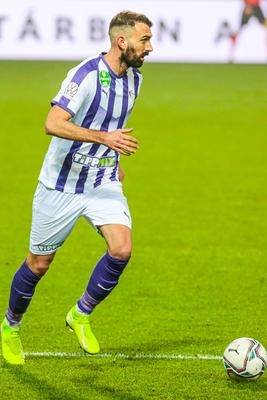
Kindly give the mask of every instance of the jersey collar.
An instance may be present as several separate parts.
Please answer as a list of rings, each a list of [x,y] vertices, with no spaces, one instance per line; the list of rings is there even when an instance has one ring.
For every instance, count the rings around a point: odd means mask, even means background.
[[[106,61],[104,56],[108,53],[105,52],[102,52],[100,55],[100,57],[103,62],[106,66],[111,76],[116,79],[122,79],[126,74],[127,76],[127,71],[122,75],[118,75],[111,69],[109,65]]]

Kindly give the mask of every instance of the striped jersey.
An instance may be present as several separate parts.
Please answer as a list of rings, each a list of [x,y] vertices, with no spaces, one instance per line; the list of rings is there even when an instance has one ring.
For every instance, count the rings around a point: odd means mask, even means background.
[[[87,128],[108,132],[125,127],[141,87],[142,75],[138,69],[130,67],[123,76],[119,76],[114,73],[106,62],[103,53],[95,58],[88,58],[74,68],[70,70],[62,84],[61,89],[52,101],[51,105],[57,105],[72,114],[70,121],[77,125]],[[82,193],[109,182],[118,180],[118,171],[119,153],[101,144],[68,140],[57,137],[53,137],[43,163],[39,179],[46,187],[70,193]]]

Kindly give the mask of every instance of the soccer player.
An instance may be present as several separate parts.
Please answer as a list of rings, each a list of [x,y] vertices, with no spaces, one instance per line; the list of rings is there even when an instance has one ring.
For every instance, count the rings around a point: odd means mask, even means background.
[[[262,25],[266,26],[266,19],[260,6],[260,4],[261,0],[244,0],[245,5],[244,9],[242,13],[241,22],[239,31],[246,25],[251,17],[255,17],[258,21]]]
[[[255,17],[261,25],[267,28],[267,21],[260,6],[260,0],[242,0],[244,3],[244,7],[241,18],[240,25],[237,31],[233,30],[228,22],[224,21],[220,27],[218,34],[216,35],[215,42],[218,43],[221,39],[225,38],[230,39],[231,43],[229,62],[233,62],[236,46],[237,40],[242,31],[244,27],[249,21],[251,17]]]
[[[240,26],[237,32],[233,33],[230,34],[229,37],[231,41],[232,45],[230,53],[230,60],[233,60],[237,39],[244,27],[249,22],[250,18],[255,17],[261,25],[263,25],[266,29],[267,27],[267,22],[260,5],[261,0],[243,0],[244,2],[244,8],[242,12]]]
[[[46,133],[53,136],[40,173],[38,186],[34,195],[29,255],[15,274],[12,282],[8,309],[1,325],[2,351],[4,359],[10,364],[19,365],[25,362],[20,336],[20,324],[34,294],[35,287],[47,271],[57,251],[63,244],[73,228],[78,218],[82,216],[104,237],[108,250],[96,264],[85,290],[78,302],[71,308],[66,317],[66,323],[76,334],[80,345],[86,353],[94,354],[100,351],[98,342],[91,330],[89,317],[96,306],[107,297],[118,283],[119,279],[131,256],[131,218],[126,199],[123,194],[121,181],[124,176],[119,162],[120,154],[127,156],[135,153],[138,148],[138,141],[131,133],[133,129],[124,129],[141,87],[142,77],[138,68],[142,66],[145,57],[152,51],[151,38],[151,22],[145,15],[124,11],[115,16],[110,22],[109,33],[111,44],[110,50],[95,57],[87,59],[69,71],[58,93],[52,101],[52,107],[48,114],[45,127]]]

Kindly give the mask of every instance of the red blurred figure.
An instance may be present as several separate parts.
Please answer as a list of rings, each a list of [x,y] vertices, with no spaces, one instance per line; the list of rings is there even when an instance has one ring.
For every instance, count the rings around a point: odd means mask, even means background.
[[[261,24],[266,26],[266,19],[260,6],[260,4],[261,0],[243,0],[245,4],[244,11],[243,9],[242,15],[240,28],[241,30],[244,25],[246,25],[251,17],[255,17],[259,22]]]
[[[266,29],[267,27],[267,21],[260,6],[261,0],[243,0],[244,4],[244,10],[243,8],[241,19],[240,26],[237,32],[233,33],[232,32],[229,36],[230,38],[232,43],[230,55],[230,62],[232,62],[236,45],[237,40],[244,26],[247,24],[251,17],[255,17],[261,25],[263,25]]]

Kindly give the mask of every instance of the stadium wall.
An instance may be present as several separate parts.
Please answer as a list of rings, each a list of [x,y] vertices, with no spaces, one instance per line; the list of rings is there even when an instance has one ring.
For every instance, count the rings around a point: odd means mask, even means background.
[[[113,15],[122,9],[129,9],[147,14],[154,21],[153,38],[154,53],[148,58],[152,61],[161,62],[215,62],[222,63],[230,61],[231,43],[229,37],[223,35],[226,27],[235,32],[239,27],[243,5],[243,0],[182,0],[178,1],[170,0],[145,0],[141,1],[131,0],[107,0],[45,0],[36,2],[36,0],[10,0],[1,4],[0,13],[0,59],[32,59],[79,60],[108,49],[109,45],[107,34],[108,24]],[[233,61],[244,63],[265,63],[267,59],[267,30],[262,27],[255,18],[252,18],[239,37]],[[216,40],[221,32],[221,39]]]

